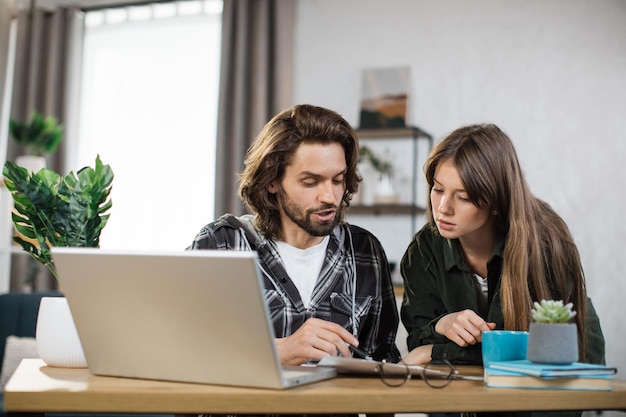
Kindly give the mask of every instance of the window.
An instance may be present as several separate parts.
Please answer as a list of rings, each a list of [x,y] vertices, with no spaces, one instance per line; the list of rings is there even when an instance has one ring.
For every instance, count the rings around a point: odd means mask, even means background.
[[[222,0],[205,0],[154,4],[86,12],[85,19],[79,122],[76,149],[76,169],[88,165],[93,166],[97,154],[105,164],[111,165],[115,175],[111,197],[113,204],[109,221],[101,236],[100,248],[122,249],[182,250],[188,246],[201,227],[213,219],[215,139],[218,90]]]

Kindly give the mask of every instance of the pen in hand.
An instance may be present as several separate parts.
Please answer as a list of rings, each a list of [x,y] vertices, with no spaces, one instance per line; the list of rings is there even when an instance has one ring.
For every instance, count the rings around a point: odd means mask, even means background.
[[[348,347],[352,353],[354,358],[357,358],[369,360],[373,360],[371,356],[370,356],[363,350],[355,346],[348,344]]]

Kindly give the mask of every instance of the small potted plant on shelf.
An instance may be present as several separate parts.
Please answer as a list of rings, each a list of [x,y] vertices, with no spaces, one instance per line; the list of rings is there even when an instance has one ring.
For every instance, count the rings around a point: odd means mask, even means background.
[[[365,161],[369,162],[376,172],[382,174],[393,175],[393,168],[392,164],[388,161],[384,159],[379,158],[369,146],[361,145],[359,151],[359,163],[365,162]]]
[[[571,321],[576,314],[571,303],[564,304],[562,300],[541,300],[541,302],[534,302],[531,312],[533,321],[530,323],[527,359],[533,362],[556,364],[569,364],[578,360],[579,353],[578,348],[577,325]]]
[[[51,116],[46,117],[34,110],[31,120],[27,122],[22,122],[12,119],[9,122],[9,131],[14,140],[25,149],[26,155],[22,155],[17,158],[16,163],[34,172],[36,172],[45,167],[45,155],[51,153],[57,149],[62,139],[62,135],[63,129],[55,117]]]
[[[98,247],[101,232],[109,218],[108,210],[112,207],[110,192],[112,187],[113,173],[109,165],[103,165],[98,155],[94,168],[85,167],[74,173],[62,176],[52,170],[44,168],[34,173],[10,161],[5,162],[3,172],[6,187],[13,197],[14,205],[12,220],[17,233],[13,240],[34,259],[46,267],[58,280],[59,276],[52,258],[50,247],[59,246],[86,247]],[[76,367],[86,367],[86,362],[66,298],[61,297],[42,297],[37,323],[36,336],[39,355],[49,366]]]
[[[380,158],[369,146],[361,145],[359,152],[359,162],[364,180],[361,186],[366,196],[360,203],[368,205],[374,203],[398,203],[399,198],[394,189],[392,180],[394,171],[392,163],[386,158]],[[373,174],[377,177],[374,179],[371,178],[365,165],[367,163],[374,170]]]

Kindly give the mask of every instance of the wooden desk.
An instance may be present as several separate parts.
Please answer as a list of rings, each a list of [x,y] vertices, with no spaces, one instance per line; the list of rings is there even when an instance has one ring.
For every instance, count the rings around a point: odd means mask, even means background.
[[[441,389],[430,388],[421,380],[415,379],[398,388],[387,387],[377,378],[352,378],[342,377],[286,390],[271,390],[93,376],[85,369],[68,369],[48,367],[40,359],[25,359],[20,365],[6,387],[4,401],[6,411],[11,413],[70,412],[141,413],[354,413],[418,413],[472,411],[516,411],[531,408],[535,410],[606,410],[626,409],[626,380],[613,380],[613,390],[609,392],[506,389],[486,388],[482,381],[453,381],[448,387]]]

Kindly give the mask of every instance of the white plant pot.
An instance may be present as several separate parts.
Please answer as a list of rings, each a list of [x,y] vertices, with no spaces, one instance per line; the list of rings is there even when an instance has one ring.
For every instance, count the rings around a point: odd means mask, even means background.
[[[26,155],[22,155],[17,157],[15,163],[20,166],[27,169],[29,172],[36,173],[40,171],[41,169],[46,168],[46,161],[45,157],[41,156]]]
[[[358,192],[359,198],[359,204],[364,205],[370,205],[374,204],[374,197],[376,189],[376,181],[377,179],[375,171],[369,162],[363,162],[358,164],[359,170],[364,180],[360,183]]]
[[[533,362],[564,365],[577,361],[579,353],[578,346],[577,327],[575,323],[559,324],[540,323],[530,322],[527,355],[527,359]]]
[[[68,303],[66,297],[42,297],[38,314],[36,333],[36,340],[40,358],[48,365],[54,367],[87,368],[87,363]]]

